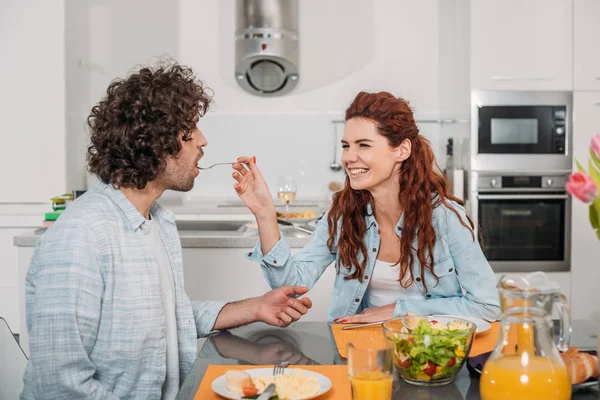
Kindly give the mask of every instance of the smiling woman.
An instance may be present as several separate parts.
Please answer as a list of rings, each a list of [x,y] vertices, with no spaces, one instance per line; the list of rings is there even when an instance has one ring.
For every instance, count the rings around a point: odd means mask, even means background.
[[[251,162],[247,168],[239,164],[234,165],[235,190],[256,217],[261,240],[247,257],[260,263],[271,287],[298,283],[311,288],[332,262],[338,273],[335,281],[329,319],[349,323],[379,321],[410,312],[417,314],[449,314],[495,319],[499,310],[495,278],[476,237],[474,224],[465,211],[463,202],[449,193],[447,180],[440,170],[428,141],[420,134],[408,102],[387,92],[373,93],[360,92],[346,110],[346,121],[342,145],[343,149],[342,164],[347,174],[345,187],[334,195],[331,210],[320,220],[309,244],[292,256],[287,242],[279,233],[270,192],[256,164]],[[248,162],[249,158],[241,157],[238,162]]]

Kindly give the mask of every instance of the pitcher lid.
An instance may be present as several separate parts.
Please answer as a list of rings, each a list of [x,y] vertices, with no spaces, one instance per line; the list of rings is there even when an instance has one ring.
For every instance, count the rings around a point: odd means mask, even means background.
[[[519,290],[529,292],[533,291],[540,293],[555,293],[560,291],[560,285],[556,282],[548,279],[548,276],[543,272],[537,271],[523,275],[518,275],[514,276],[504,275],[500,278],[499,286],[504,288],[509,287]]]

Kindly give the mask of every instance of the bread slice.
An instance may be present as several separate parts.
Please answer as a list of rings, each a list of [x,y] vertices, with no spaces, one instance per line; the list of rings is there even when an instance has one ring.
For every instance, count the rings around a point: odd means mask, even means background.
[[[238,394],[243,394],[243,388],[255,388],[254,382],[253,384],[251,377],[247,372],[239,370],[227,370],[225,374],[225,379],[227,388],[231,391]]]
[[[588,380],[589,378],[598,376],[598,361],[597,357],[586,353],[582,353],[576,348],[570,347],[567,351],[561,354],[561,356],[567,368],[572,384],[579,384]]]
[[[586,377],[584,381],[592,377],[598,377],[598,361],[597,357],[586,353],[578,353],[578,359],[581,359],[585,369],[586,374],[585,375]]]

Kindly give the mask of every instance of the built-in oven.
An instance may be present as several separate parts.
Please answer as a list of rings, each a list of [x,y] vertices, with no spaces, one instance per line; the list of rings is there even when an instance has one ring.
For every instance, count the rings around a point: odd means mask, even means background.
[[[471,113],[472,122],[471,129],[471,169],[482,171],[505,170],[509,168],[515,170],[538,170],[542,169],[567,170],[571,168],[571,130],[572,92],[555,92],[473,91],[471,95],[472,108]]]
[[[499,272],[570,271],[571,211],[571,198],[565,190],[565,184],[569,175],[510,173],[501,174],[472,172],[471,176],[473,187],[470,203],[471,214],[477,222],[483,237],[483,250],[494,271]]]

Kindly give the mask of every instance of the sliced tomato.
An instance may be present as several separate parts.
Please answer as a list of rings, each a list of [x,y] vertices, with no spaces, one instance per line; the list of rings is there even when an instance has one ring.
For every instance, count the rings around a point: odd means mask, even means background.
[[[255,388],[245,387],[242,388],[244,396],[253,396],[257,394],[258,392],[259,391]]]
[[[410,367],[411,363],[411,359],[409,358],[407,358],[403,361],[398,360],[398,366],[402,368],[406,368]]]
[[[448,367],[453,367],[456,363],[456,359],[457,358],[454,357],[450,358],[450,359],[447,364]]]
[[[411,337],[407,339],[408,343],[414,343],[414,338]]]
[[[432,376],[436,373],[436,364],[431,361],[428,361],[428,365],[426,369],[424,371],[427,375]]]
[[[435,324],[439,321],[435,320],[431,320],[430,322],[431,324]]]

